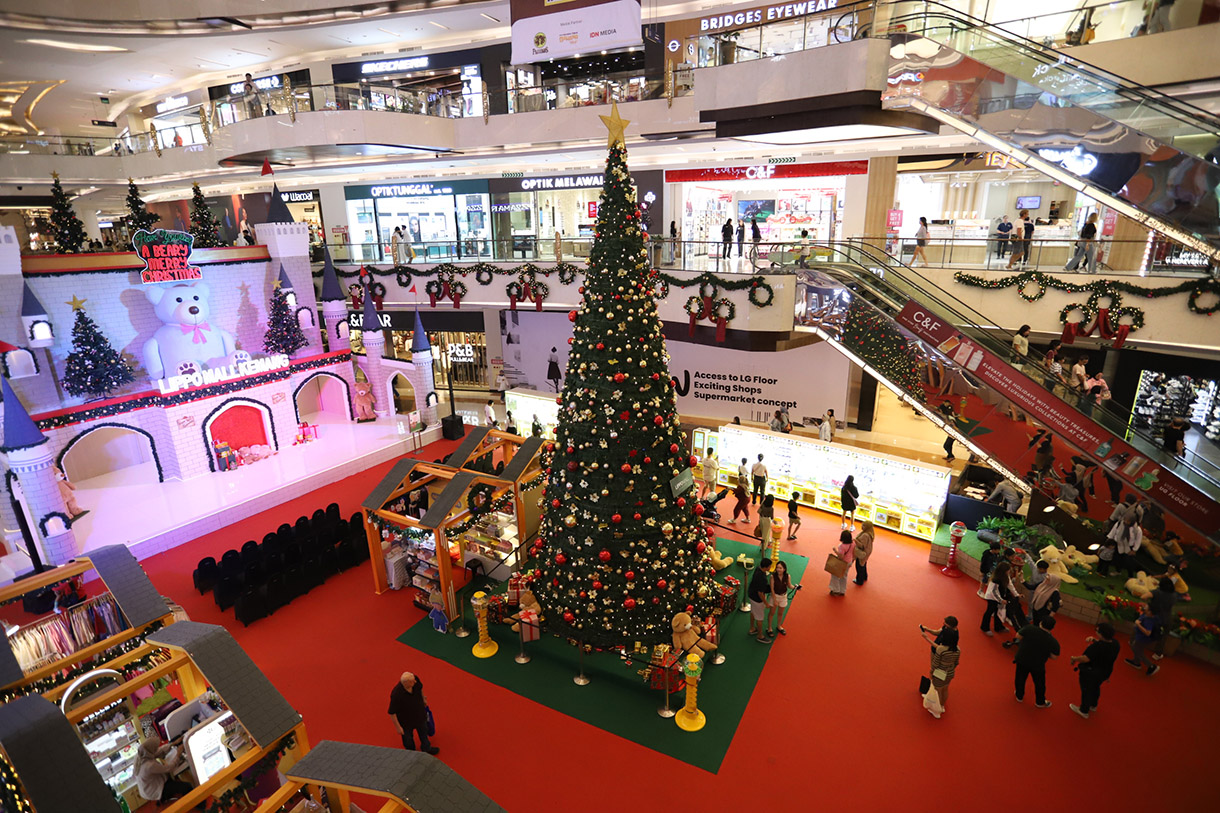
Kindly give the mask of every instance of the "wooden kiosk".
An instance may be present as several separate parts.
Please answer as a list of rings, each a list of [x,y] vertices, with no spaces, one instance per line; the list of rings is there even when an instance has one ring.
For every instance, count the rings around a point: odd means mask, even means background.
[[[400,460],[362,503],[376,593],[402,588],[416,590],[416,603],[426,610],[439,605],[449,620],[457,617],[455,569],[481,572],[490,578],[504,580],[523,565],[541,520],[540,496],[545,481],[539,458],[545,441],[539,438],[525,438],[485,427],[472,427],[463,442],[442,464],[409,459]]]

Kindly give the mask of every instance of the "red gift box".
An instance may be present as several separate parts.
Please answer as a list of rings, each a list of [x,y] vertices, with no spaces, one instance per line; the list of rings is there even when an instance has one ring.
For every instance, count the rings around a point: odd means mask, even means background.
[[[650,673],[650,688],[663,690],[667,687],[672,694],[685,686],[678,660],[674,653],[668,652],[662,656],[661,664],[653,663]],[[668,672],[668,684],[666,676]]]
[[[522,640],[527,642],[539,640],[540,636],[540,621],[537,611],[526,609],[519,612],[518,616],[522,638]]]
[[[702,636],[708,641],[714,644],[718,644],[718,625],[716,619],[712,616],[707,616],[704,620],[702,625],[703,629]]]
[[[521,594],[529,588],[525,578],[520,574],[512,574],[509,579],[507,584],[506,599],[509,604],[516,605],[520,603]]]
[[[489,620],[493,622],[502,622],[509,614],[503,597],[498,595],[490,595],[488,599],[487,607]]]
[[[717,608],[721,614],[732,611],[737,601],[739,590],[739,582],[731,577],[729,577],[733,583],[726,579],[726,583],[718,585],[718,595]]]

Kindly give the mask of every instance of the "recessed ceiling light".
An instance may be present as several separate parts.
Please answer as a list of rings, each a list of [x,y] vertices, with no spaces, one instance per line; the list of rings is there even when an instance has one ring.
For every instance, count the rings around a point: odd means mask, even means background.
[[[485,13],[480,13],[480,16],[497,23],[501,23],[501,20],[490,15]]]
[[[72,51],[98,53],[107,52],[128,52],[130,50],[119,46],[81,43],[49,39],[34,38],[21,40],[26,43]]]
[[[428,21],[433,25],[442,29],[449,30],[449,27],[438,22],[432,21]]]
[[[397,33],[387,29],[383,27],[378,27],[377,31],[378,30],[395,37],[401,36]]]

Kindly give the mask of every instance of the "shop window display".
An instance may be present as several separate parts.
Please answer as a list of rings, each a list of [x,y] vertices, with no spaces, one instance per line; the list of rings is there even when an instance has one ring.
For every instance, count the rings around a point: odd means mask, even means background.
[[[1154,436],[1160,437],[1173,417],[1184,417],[1192,424],[1203,427],[1210,437],[1214,438],[1220,434],[1211,425],[1220,420],[1217,414],[1217,385],[1215,381],[1187,376],[1170,376],[1144,369],[1141,374],[1131,419],[1133,428],[1150,430]]]

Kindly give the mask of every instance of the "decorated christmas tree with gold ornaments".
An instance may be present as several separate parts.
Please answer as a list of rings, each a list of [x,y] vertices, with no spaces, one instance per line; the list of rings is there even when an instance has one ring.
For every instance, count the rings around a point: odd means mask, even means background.
[[[681,429],[655,297],[655,280],[649,264],[641,218],[628,168],[623,132],[627,123],[614,107],[611,116],[601,116],[609,130],[609,153],[581,305],[569,314],[574,330],[555,441],[546,448],[548,479],[543,500],[544,515],[534,551],[533,591],[543,608],[548,629],[577,642],[603,648],[670,642],[672,617],[682,611],[704,616],[711,610],[716,589],[708,550],[713,542],[687,472],[694,464]]]

